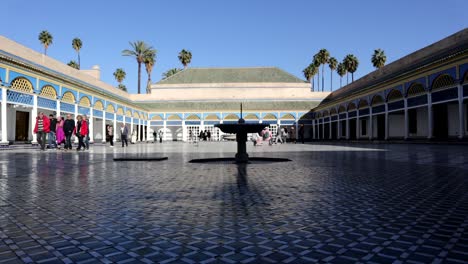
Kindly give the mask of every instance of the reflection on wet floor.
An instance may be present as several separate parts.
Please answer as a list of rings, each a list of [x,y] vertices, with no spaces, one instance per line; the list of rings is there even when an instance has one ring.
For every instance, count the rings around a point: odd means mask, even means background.
[[[468,152],[466,146],[420,145],[298,145],[290,144],[247,149],[250,156],[288,158],[293,162],[242,165],[230,164],[190,164],[190,159],[225,157],[235,153],[235,143],[205,143],[195,147],[188,144],[166,143],[134,145],[126,149],[97,146],[87,152],[62,152],[51,150],[45,152],[26,150],[0,151],[0,263],[15,262],[124,262],[141,263],[162,262],[187,263],[210,262],[241,263],[257,262],[332,262],[336,263],[357,262],[383,263],[390,262],[426,263],[434,261],[460,263],[468,259],[468,177]],[[113,157],[123,156],[168,156],[169,160],[156,162],[114,162]]]

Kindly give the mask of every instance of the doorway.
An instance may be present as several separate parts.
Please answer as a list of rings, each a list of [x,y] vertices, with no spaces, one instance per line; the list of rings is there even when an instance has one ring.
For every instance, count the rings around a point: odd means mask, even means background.
[[[350,138],[351,140],[355,140],[357,139],[356,134],[356,119],[350,119],[349,122],[350,129],[349,134],[350,132]]]
[[[386,139],[385,138],[385,115],[383,114],[379,114],[381,115],[377,115],[377,139],[382,140]]]
[[[331,128],[332,130],[331,129],[332,140],[336,140],[337,138],[337,122],[332,122]]]
[[[28,112],[17,111],[16,114],[15,138],[15,141],[27,141],[29,137],[29,117],[30,113]]]
[[[436,104],[438,105],[433,105],[433,136],[438,139],[447,139],[448,137],[448,109],[447,104]]]

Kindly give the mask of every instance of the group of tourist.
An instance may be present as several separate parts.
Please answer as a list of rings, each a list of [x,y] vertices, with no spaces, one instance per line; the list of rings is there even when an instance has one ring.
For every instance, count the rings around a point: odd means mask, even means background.
[[[75,122],[70,114],[67,114],[65,121],[60,115],[56,118],[51,113],[48,118],[43,112],[40,112],[36,119],[35,127],[33,132],[37,135],[37,139],[41,150],[46,150],[46,139],[48,139],[48,148],[52,148],[61,149],[62,144],[64,145],[63,150],[72,150],[72,145],[71,138],[74,134],[78,139],[78,144],[77,151],[89,149],[89,133],[87,116],[78,115]]]
[[[72,136],[75,135],[78,139],[77,151],[89,149],[89,122],[86,115],[78,115],[76,118],[76,123],[73,119],[71,114],[67,114],[66,119],[64,119],[59,115],[56,119],[52,113],[48,117],[42,112],[40,112],[36,119],[35,127],[33,132],[37,135],[37,139],[41,150],[46,151],[46,140],[48,140],[47,147],[51,149],[55,148],[59,150],[62,149],[62,143],[63,145],[63,151],[72,150]],[[128,137],[129,131],[126,125],[122,123],[120,130],[120,132],[122,147],[128,147]],[[113,133],[113,126],[111,125],[106,128],[109,136],[110,146],[113,147]]]
[[[259,133],[253,135],[252,140],[254,146],[262,145],[262,142],[268,142],[269,145],[281,143],[281,144],[289,142],[296,144],[297,142],[296,135],[296,131],[294,126],[290,126],[289,132],[287,127],[277,127],[276,139],[274,140],[271,132],[267,126]],[[299,135],[299,139],[304,145],[304,126],[302,123],[299,128],[298,135]]]
[[[211,132],[208,130],[201,130],[198,135],[195,134],[191,129],[188,132],[188,139],[189,143],[193,142],[197,142],[197,136],[198,136],[198,141],[211,141]]]

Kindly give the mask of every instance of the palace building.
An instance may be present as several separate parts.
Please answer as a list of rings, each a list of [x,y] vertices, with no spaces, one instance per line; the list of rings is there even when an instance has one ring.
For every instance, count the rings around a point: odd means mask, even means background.
[[[273,67],[243,68],[189,68],[151,86],[152,94],[130,94],[101,81],[99,67],[95,66],[90,70],[78,70],[8,39],[0,36],[0,103],[0,144],[5,147],[11,144],[28,142],[36,144],[36,136],[32,133],[36,117],[39,112],[64,116],[70,114],[74,117],[80,114],[89,116],[90,122],[90,142],[105,142],[107,126],[112,125],[114,129],[115,140],[119,139],[118,127],[123,123],[128,125],[130,130],[137,133],[138,141],[153,140],[153,131],[163,131],[165,140],[187,140],[189,130],[196,134],[201,130],[210,130],[214,140],[221,140],[221,133],[213,124],[227,122],[236,122],[240,117],[240,102],[244,110],[243,118],[248,122],[264,123],[270,126],[297,126],[301,118],[306,118],[309,111],[320,103],[329,93],[310,92],[310,84],[280,69]]]
[[[468,116],[467,102],[468,98],[468,28],[461,31],[385,66],[330,94],[316,107],[309,114],[313,116],[312,127],[309,137],[317,140],[344,139],[358,140],[363,139],[376,139],[380,140],[395,139],[430,139],[441,140],[466,138],[468,134],[467,120]]]
[[[119,134],[116,129],[123,123],[138,135],[138,141],[153,140],[153,131],[164,131],[164,140],[188,140],[188,130],[195,134],[202,130],[210,130],[214,140],[221,140],[223,134],[213,125],[217,123],[237,122],[240,117],[240,103],[243,103],[243,117],[247,122],[264,123],[275,131],[278,126],[305,126],[305,137],[310,140],[351,139],[435,139],[466,138],[468,134],[467,122],[468,76],[468,28],[387,65],[334,92],[312,92],[310,84],[280,69],[273,67],[231,68],[189,68],[151,85],[151,94],[130,94],[100,80],[100,68],[96,66],[89,70],[78,70],[8,39],[0,36],[0,145],[4,147],[17,143],[36,143],[36,137],[32,132],[37,114],[41,112],[63,116],[85,114],[90,118],[90,142],[106,142],[106,126],[113,125],[117,141]]]

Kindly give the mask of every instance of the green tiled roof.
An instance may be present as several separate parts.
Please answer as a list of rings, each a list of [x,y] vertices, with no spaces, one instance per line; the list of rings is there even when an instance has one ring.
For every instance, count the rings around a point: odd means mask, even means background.
[[[301,100],[297,101],[221,101],[216,102],[212,101],[204,101],[206,102],[195,101],[150,102],[136,102],[138,106],[155,112],[174,111],[234,111],[239,110],[240,104],[242,102],[244,111],[267,111],[278,110],[301,111],[307,111],[319,105],[319,101]]]
[[[183,84],[206,83],[258,83],[262,82],[277,83],[306,83],[302,80],[293,75],[275,67],[259,67],[257,68],[188,68],[172,76],[157,83],[158,84]]]

